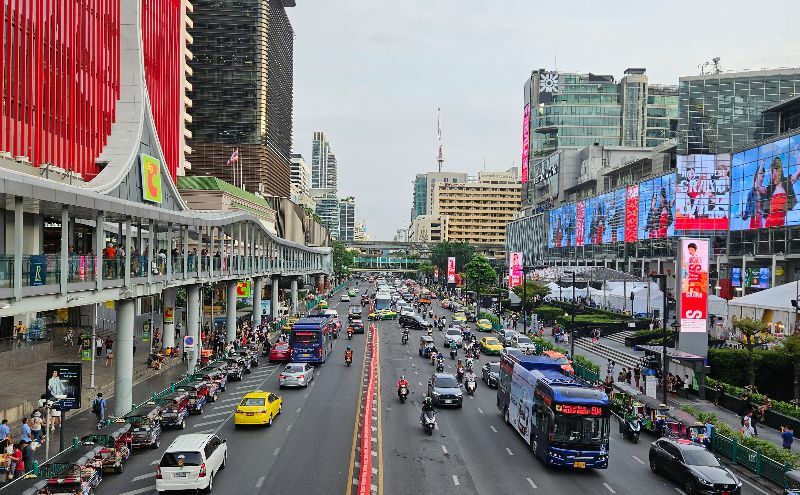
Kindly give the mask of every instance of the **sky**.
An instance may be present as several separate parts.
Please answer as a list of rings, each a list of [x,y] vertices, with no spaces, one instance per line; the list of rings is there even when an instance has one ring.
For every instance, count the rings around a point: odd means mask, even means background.
[[[798,4],[791,0],[757,2],[704,0],[700,1],[645,2],[629,0],[550,2],[530,0],[297,0],[297,7],[286,9],[295,31],[293,148],[311,164],[311,143],[313,131],[325,131],[337,156],[339,196],[356,196],[358,218],[366,221],[368,233],[373,240],[391,240],[397,229],[409,226],[414,176],[437,168],[437,107],[441,107],[445,161],[444,170],[473,173],[483,170],[501,170],[520,165],[524,83],[534,69],[603,73],[621,77],[627,67],[646,67],[650,83],[677,84],[679,76],[699,75],[699,64],[720,56],[723,70],[800,66],[800,25],[797,21]]]

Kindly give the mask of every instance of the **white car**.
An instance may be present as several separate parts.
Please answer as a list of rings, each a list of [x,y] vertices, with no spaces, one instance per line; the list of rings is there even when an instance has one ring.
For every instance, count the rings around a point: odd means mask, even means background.
[[[446,330],[445,335],[445,345],[449,347],[450,342],[455,341],[458,347],[462,347],[463,343],[463,338],[461,328],[451,327]]]
[[[227,457],[227,442],[214,434],[186,434],[176,438],[166,450],[156,468],[156,489],[158,493],[174,490],[203,490],[211,493],[213,485],[213,479],[219,470],[224,469]]]
[[[536,345],[525,335],[517,334],[512,339],[512,347],[518,348],[525,353],[531,353],[535,352]]]
[[[341,295],[341,301],[344,302],[349,302],[350,300],[350,296],[346,293],[345,293]]]
[[[314,377],[313,367],[307,363],[288,363],[279,376],[279,385],[281,388],[290,386],[307,387],[309,383]]]

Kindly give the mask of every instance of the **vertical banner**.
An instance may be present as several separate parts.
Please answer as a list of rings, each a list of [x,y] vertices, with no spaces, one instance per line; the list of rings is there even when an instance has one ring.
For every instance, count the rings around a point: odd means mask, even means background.
[[[583,246],[585,241],[585,201],[579,201],[576,205],[576,229],[575,246]]]
[[[160,161],[154,157],[144,154],[140,154],[141,174],[142,200],[159,204],[163,202],[163,192]]]
[[[680,243],[680,312],[681,332],[706,332],[708,312],[707,307],[708,302],[709,274],[709,240],[701,238],[681,238]]]
[[[522,285],[523,271],[522,260],[523,252],[510,252],[509,269],[509,288],[513,288]]]
[[[625,242],[635,242],[637,241],[639,198],[639,192],[638,185],[626,187],[625,217],[624,238]]]
[[[80,336],[81,344],[81,361],[92,361],[93,343],[92,336],[84,334]]]
[[[522,145],[521,176],[521,180],[522,184],[526,184],[528,181],[528,173],[530,134],[530,104],[526,104],[524,111]]]
[[[143,328],[141,340],[143,343],[146,342],[150,342],[151,336],[152,323],[150,319],[146,320],[145,320],[143,324]]]
[[[81,405],[82,365],[80,362],[72,362],[64,363],[48,362],[46,368],[46,394],[49,399],[55,399],[62,395],[67,397],[60,400],[60,410],[66,410],[79,409]]]
[[[163,318],[163,322],[166,324],[170,323],[174,323],[174,307],[169,306],[165,306],[164,309]]]
[[[456,257],[448,257],[447,281],[449,283],[455,283],[456,281],[455,277],[456,273]]]
[[[30,258],[29,286],[41,286],[46,284],[47,266],[47,255],[31,255]]]

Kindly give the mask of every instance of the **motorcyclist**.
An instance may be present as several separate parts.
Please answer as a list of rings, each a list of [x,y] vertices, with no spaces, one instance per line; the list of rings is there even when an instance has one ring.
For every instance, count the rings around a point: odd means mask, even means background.
[[[458,359],[456,366],[457,375],[457,379],[459,383],[463,383],[464,372],[465,372],[463,363],[462,363],[461,359]]]
[[[453,356],[455,354],[457,354],[457,344],[455,340],[451,340],[453,341],[450,341],[449,346],[451,356]]]
[[[475,383],[477,382],[477,378],[475,373],[472,369],[468,369],[465,375],[464,379],[466,383],[474,382]]]
[[[432,327],[429,327],[427,330],[427,335],[432,337],[433,333],[433,331]]]
[[[353,352],[350,346],[347,346],[347,347],[344,354],[345,360],[347,362],[352,362],[353,354]]]
[[[404,328],[402,334],[402,338],[407,341],[409,337],[409,330],[406,328]]]
[[[631,406],[626,408],[624,416],[624,420],[621,426],[621,432],[623,435],[628,432],[630,424],[637,420],[638,420],[638,415]]]
[[[400,390],[404,387],[405,387],[407,391],[409,387],[409,383],[406,379],[404,375],[401,375],[401,376],[397,383],[398,392],[398,396],[400,396]]]
[[[435,410],[431,396],[426,396],[423,401],[422,406],[420,417],[420,424],[423,424],[424,417],[426,412],[435,412]]]
[[[348,336],[348,338],[352,338],[353,332],[354,334],[353,328],[352,326],[348,326],[347,332]]]

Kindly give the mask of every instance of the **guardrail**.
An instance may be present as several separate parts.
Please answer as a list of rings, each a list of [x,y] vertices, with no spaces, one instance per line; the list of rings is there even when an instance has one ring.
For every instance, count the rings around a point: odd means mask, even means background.
[[[740,465],[755,473],[756,477],[763,477],[772,481],[781,486],[785,486],[785,473],[792,469],[791,465],[776,461],[764,455],[758,450],[752,449],[740,444],[736,438],[728,437],[719,433],[715,428],[712,432],[712,450],[727,458],[734,464]]]

